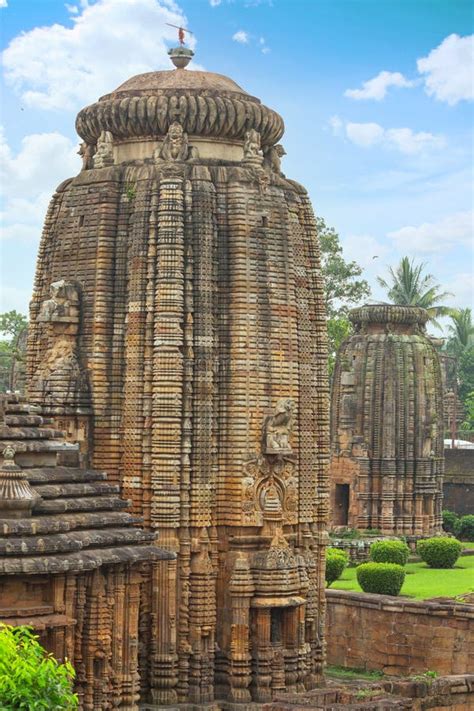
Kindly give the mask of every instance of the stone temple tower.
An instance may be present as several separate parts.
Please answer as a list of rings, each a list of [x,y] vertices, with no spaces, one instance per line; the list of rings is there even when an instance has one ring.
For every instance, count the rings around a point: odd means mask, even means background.
[[[177,557],[155,561],[148,585],[161,591],[157,609],[141,597],[139,653],[142,699],[157,706],[178,703],[206,704],[222,698],[228,703],[267,702],[279,691],[312,688],[320,678],[324,644],[324,553],[328,512],[328,394],[323,290],[314,217],[305,189],[281,173],[283,120],[226,76],[183,68],[193,52],[182,48],[170,52],[177,69],[137,75],[79,113],[76,126],[81,138],[82,172],[59,186],[48,210],[41,243],[31,313],[28,360],[29,398],[74,441],[79,441],[85,464],[107,472],[110,481],[118,483],[147,528],[157,531],[159,546]]]
[[[337,356],[333,385],[331,417],[332,447],[331,473],[332,491],[332,525],[347,525],[359,529],[376,528],[387,534],[424,535],[433,533],[441,529],[442,479],[444,466],[443,451],[443,390],[439,358],[432,341],[424,333],[429,314],[422,308],[384,305],[372,305],[351,310],[350,317],[356,332],[342,344]]]

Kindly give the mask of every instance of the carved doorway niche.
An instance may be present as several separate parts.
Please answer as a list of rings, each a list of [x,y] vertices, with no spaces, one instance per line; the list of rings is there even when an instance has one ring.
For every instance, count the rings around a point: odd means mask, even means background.
[[[300,605],[285,605],[253,608],[251,614],[252,696],[255,701],[264,702],[269,702],[275,694],[287,690],[287,681],[285,671],[285,661],[297,653],[298,643],[298,633],[301,609]]]
[[[334,515],[335,525],[342,526],[348,525],[349,506],[350,496],[350,484],[336,484],[335,493],[335,508]]]

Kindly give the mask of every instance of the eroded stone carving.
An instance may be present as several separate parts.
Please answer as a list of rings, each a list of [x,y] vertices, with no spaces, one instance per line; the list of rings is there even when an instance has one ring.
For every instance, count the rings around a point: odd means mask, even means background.
[[[281,170],[281,160],[284,155],[286,155],[286,152],[282,144],[278,144],[274,146],[266,146],[263,150],[264,160],[263,164],[265,168],[271,172],[275,173],[278,175],[284,176]]]
[[[274,414],[268,416],[265,420],[263,430],[263,444],[262,451],[265,454],[280,455],[288,455],[292,453],[292,449],[289,441],[294,422],[294,416],[295,404],[293,400],[289,398],[279,399],[275,407]]]
[[[189,145],[187,133],[183,129],[181,125],[178,121],[174,121],[170,126],[162,145],[157,148],[154,153],[154,159],[157,161],[183,161],[196,160],[199,156],[197,148]]]
[[[93,168],[101,168],[114,164],[113,145],[114,138],[113,135],[110,131],[103,130],[101,133],[97,142],[97,148],[93,157]]]
[[[263,162],[263,153],[261,149],[261,135],[256,129],[251,129],[246,132],[245,137],[243,151],[243,163],[250,165],[261,166]]]
[[[79,361],[78,345],[80,295],[79,286],[75,283],[62,279],[50,285],[50,298],[42,303],[37,320],[48,328],[48,346],[31,384],[30,391],[48,405],[58,407],[84,407],[88,401],[89,392],[87,376]]]
[[[82,170],[88,170],[94,167],[94,156],[96,152],[97,148],[96,144],[89,144],[85,142],[82,142],[79,147],[78,153],[81,157],[82,161]]]

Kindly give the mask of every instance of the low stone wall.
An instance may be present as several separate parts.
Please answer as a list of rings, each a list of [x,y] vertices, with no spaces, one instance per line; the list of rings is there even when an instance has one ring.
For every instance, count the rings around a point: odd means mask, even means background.
[[[443,711],[449,709],[456,711],[472,711],[474,707],[474,674],[462,674],[430,679],[383,680],[373,683],[358,681],[337,687],[337,682],[328,681],[328,687],[294,695],[282,694],[281,698],[271,703],[263,705],[263,711],[308,711],[308,709],[334,711],[339,708],[354,711],[428,711]]]
[[[356,539],[350,539],[331,537],[329,545],[331,547],[342,549],[348,553],[350,561],[354,563],[360,563],[368,561],[370,557],[370,548],[373,543],[379,541],[395,540],[399,541],[401,537],[393,536],[372,536],[372,537]],[[417,537],[406,537],[406,541],[413,553],[416,550]]]
[[[474,514],[474,449],[445,449],[445,473],[443,485],[443,508],[447,510],[453,511],[460,515]]]
[[[451,600],[433,601],[418,601],[379,595],[327,589],[326,594],[327,606],[326,627],[327,664],[382,671],[388,675],[403,676],[435,670],[439,675],[462,674],[474,669],[474,604],[457,603]]]

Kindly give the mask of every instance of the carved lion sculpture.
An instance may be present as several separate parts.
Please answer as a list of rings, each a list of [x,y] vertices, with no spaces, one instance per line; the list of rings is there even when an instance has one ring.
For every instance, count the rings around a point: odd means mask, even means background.
[[[195,147],[189,146],[187,133],[183,129],[180,123],[175,120],[170,126],[162,145],[157,148],[154,153],[155,160],[168,161],[183,161],[192,160],[198,158],[198,152]]]

